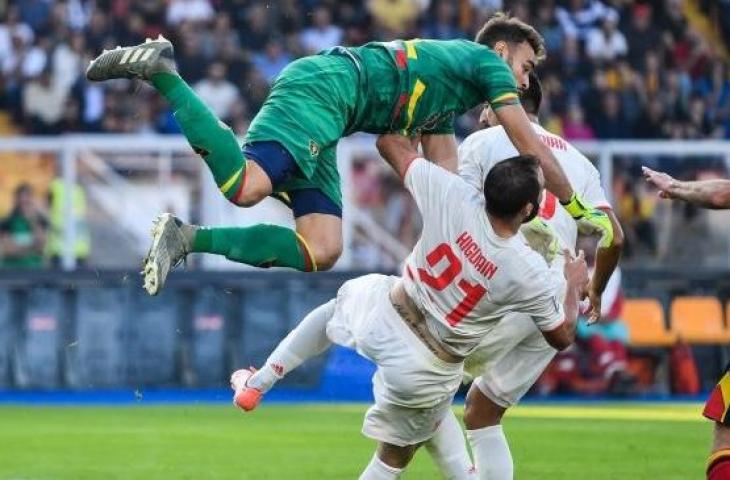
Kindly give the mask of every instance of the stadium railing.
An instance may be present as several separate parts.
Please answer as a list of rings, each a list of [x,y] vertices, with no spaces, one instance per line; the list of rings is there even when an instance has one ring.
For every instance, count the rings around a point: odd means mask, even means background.
[[[195,158],[184,138],[177,136],[139,135],[64,135],[55,137],[17,137],[0,139],[0,152],[23,153],[42,153],[55,156],[59,165],[58,172],[69,186],[81,177],[94,179],[93,188],[88,189],[93,201],[122,232],[118,235],[134,250],[132,258],[143,253],[151,220],[159,212],[172,209],[182,216],[193,217],[202,224],[226,224],[245,225],[263,220],[292,225],[290,213],[272,198],[253,209],[240,209],[226,202],[217,191],[202,162]],[[352,163],[357,159],[379,162],[380,168],[387,168],[377,155],[372,135],[354,135],[341,141],[338,147],[338,161],[342,182],[344,209],[343,226],[344,252],[336,268],[342,270],[372,266],[358,263],[356,244],[363,241],[373,245],[381,254],[375,266],[396,268],[411,246],[399,238],[398,232],[391,231],[367,209],[358,204]],[[609,141],[575,143],[599,168],[608,197],[612,195],[612,184],[617,158],[653,164],[672,158],[692,162],[696,159],[711,157],[726,166],[730,165],[730,141]],[[63,235],[64,241],[63,268],[72,270],[77,262],[72,251],[77,233],[75,222],[65,222]],[[200,262],[207,268],[230,268],[230,262],[213,258],[205,258]],[[106,265],[103,260],[121,256],[122,245],[113,254],[101,255],[100,268],[126,266],[117,264]],[[71,189],[66,188],[65,208],[68,218],[72,217]],[[720,266],[730,267],[730,242],[727,243]],[[146,189],[137,188],[133,180],[143,177],[149,181]]]

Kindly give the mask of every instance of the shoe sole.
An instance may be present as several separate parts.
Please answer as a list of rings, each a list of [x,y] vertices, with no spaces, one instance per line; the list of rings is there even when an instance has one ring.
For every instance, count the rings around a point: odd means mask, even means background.
[[[143,275],[144,279],[143,286],[150,296],[154,296],[158,294],[161,289],[164,282],[160,277],[160,269],[157,257],[157,250],[166,228],[169,222],[174,222],[174,216],[168,213],[164,213],[157,217],[154,223],[152,231],[153,242],[148,253],[143,262]]]

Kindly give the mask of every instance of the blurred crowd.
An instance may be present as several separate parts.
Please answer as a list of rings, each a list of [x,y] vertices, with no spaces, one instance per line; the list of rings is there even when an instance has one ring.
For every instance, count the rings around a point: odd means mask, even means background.
[[[721,59],[722,47],[707,40],[707,35],[690,28],[679,0],[360,0],[339,1],[331,0],[67,0],[0,1],[0,108],[8,112],[24,133],[52,134],[65,131],[144,132],[177,132],[177,127],[164,104],[148,91],[129,94],[144,87],[126,82],[88,84],[82,74],[89,60],[104,48],[134,44],[163,33],[175,43],[180,72],[221,117],[241,135],[266,96],[272,79],[292,60],[338,44],[349,45],[401,37],[471,38],[493,11],[503,8],[534,25],[544,35],[550,55],[540,70],[548,94],[544,118],[550,129],[571,139],[730,137],[730,70]],[[708,18],[719,18],[718,33],[730,17],[728,1],[708,2]],[[465,135],[476,127],[476,115],[461,120],[459,132]]]

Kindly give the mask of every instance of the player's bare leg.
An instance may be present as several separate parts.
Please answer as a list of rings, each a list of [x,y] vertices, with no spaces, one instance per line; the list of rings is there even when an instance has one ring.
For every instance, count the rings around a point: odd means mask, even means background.
[[[506,409],[491,400],[473,384],[467,395],[464,418],[467,431],[467,437],[471,446],[479,480],[513,480],[513,462],[507,441],[502,429],[501,421]]]
[[[439,425],[433,436],[425,445],[428,452],[438,466],[445,480],[473,480],[478,478],[477,473],[466,447],[466,443],[461,426],[453,411],[450,410]]]
[[[318,271],[330,270],[335,264],[342,252],[343,247],[342,230],[342,220],[338,216],[318,213],[311,213],[300,217],[296,219],[296,230],[302,239],[309,251],[309,255],[315,262],[314,269]]]

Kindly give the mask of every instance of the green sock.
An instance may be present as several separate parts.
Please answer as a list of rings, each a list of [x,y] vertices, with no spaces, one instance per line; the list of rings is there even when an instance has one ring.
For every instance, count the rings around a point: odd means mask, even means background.
[[[243,184],[246,162],[240,146],[232,130],[216,117],[182,78],[178,74],[158,73],[151,77],[152,84],[170,103],[175,117],[192,148],[201,155],[212,173],[215,181],[222,193],[230,200],[234,200]]]
[[[310,256],[306,246],[294,230],[271,224],[259,224],[249,227],[234,227],[212,228],[202,227],[197,229],[193,242],[192,251],[223,255],[230,260],[258,267],[267,268],[272,266],[281,267],[287,267],[302,271],[316,271],[316,264]]]

